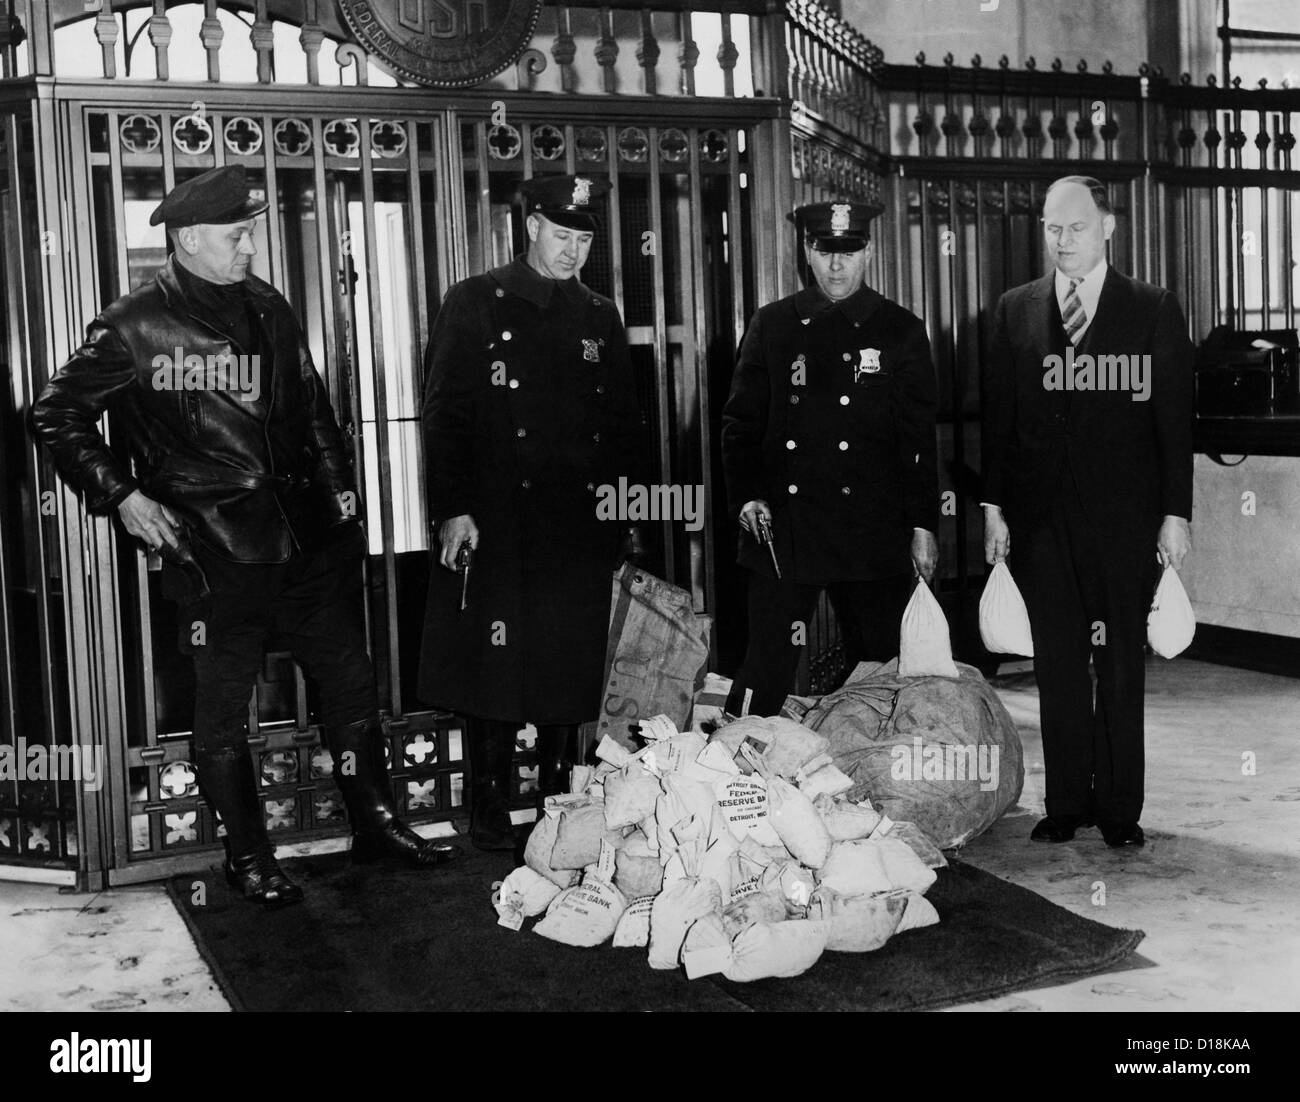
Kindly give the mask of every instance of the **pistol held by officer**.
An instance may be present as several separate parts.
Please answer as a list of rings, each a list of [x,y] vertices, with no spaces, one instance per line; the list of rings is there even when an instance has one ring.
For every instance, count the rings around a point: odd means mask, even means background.
[[[807,288],[758,310],[743,341],[723,417],[722,456],[728,495],[741,529],[738,562],[748,570],[749,645],[727,709],[740,715],[746,689],[752,687],[751,714],[775,715],[791,685],[800,653],[793,627],[811,620],[820,592],[826,590],[837,613],[851,661],[896,656],[901,615],[916,576],[931,580],[937,567],[938,494],[935,431],[937,392],[928,339],[921,320],[866,285],[871,256],[870,222],[879,212],[862,203],[834,202],[802,206],[790,216],[801,236]]]

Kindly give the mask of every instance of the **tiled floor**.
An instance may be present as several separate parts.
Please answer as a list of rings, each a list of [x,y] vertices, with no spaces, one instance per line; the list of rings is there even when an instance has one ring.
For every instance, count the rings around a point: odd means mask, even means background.
[[[1033,678],[1005,678],[1001,696],[1021,729],[1028,772],[1020,805],[966,848],[962,858],[1098,921],[1147,931],[1139,952],[1150,966],[973,1004],[966,1010],[1251,1010],[1300,1008],[1300,783],[1300,682],[1194,662],[1151,660],[1147,704],[1147,847],[1139,852],[1110,851],[1094,829],[1061,846],[1028,843],[1026,836],[1042,809],[1042,758]],[[149,886],[79,896],[48,887],[0,882],[0,916],[6,953],[0,956],[0,1009],[213,1010],[227,1006],[161,887]],[[1242,768],[1253,759],[1254,776]]]

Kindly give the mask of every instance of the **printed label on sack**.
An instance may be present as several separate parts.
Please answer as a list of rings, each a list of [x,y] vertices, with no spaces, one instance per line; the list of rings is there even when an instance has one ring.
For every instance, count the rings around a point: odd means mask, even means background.
[[[768,820],[768,808],[767,787],[764,781],[756,776],[736,776],[719,782],[715,787],[717,802],[730,830],[737,839],[743,840],[746,835],[757,832],[761,838],[773,832]]]

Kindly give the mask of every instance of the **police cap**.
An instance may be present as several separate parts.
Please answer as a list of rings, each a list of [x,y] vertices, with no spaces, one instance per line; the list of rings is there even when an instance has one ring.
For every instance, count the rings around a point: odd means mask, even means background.
[[[168,193],[150,217],[150,226],[166,222],[169,230],[200,224],[222,225],[242,221],[267,211],[268,201],[255,199],[250,196],[244,165],[237,164],[219,167],[180,183]]]
[[[536,176],[526,181],[521,185],[525,215],[539,214],[561,226],[586,231],[594,231],[599,227],[600,217],[596,202],[611,189],[607,177],[586,175]]]
[[[865,247],[870,237],[869,222],[880,213],[879,208],[858,202],[819,202],[798,207],[790,216],[803,235],[805,242],[823,252],[855,252]]]

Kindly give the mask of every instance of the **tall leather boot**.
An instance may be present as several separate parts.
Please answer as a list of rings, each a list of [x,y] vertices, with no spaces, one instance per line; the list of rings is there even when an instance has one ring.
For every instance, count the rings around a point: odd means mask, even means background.
[[[517,724],[471,717],[467,723],[467,737],[471,771],[471,839],[476,848],[487,850],[514,850],[516,842],[514,829],[510,816],[511,784]]]
[[[207,802],[214,808],[226,830],[225,844],[227,857],[223,867],[227,882],[242,893],[245,899],[272,908],[298,903],[303,899],[303,891],[286,876],[276,861],[273,848],[267,836],[251,758],[246,749],[204,755],[198,763],[198,783]]]
[[[546,796],[566,793],[569,789],[570,771],[576,761],[577,725],[538,725],[536,748],[538,767],[538,783],[537,810],[540,817]]]
[[[353,863],[367,863],[387,857],[396,857],[418,867],[431,867],[455,860],[462,852],[458,846],[421,837],[398,819],[392,804],[382,746],[382,731],[377,716],[326,730],[329,749],[334,761],[333,773],[347,807],[352,828],[351,852]]]

